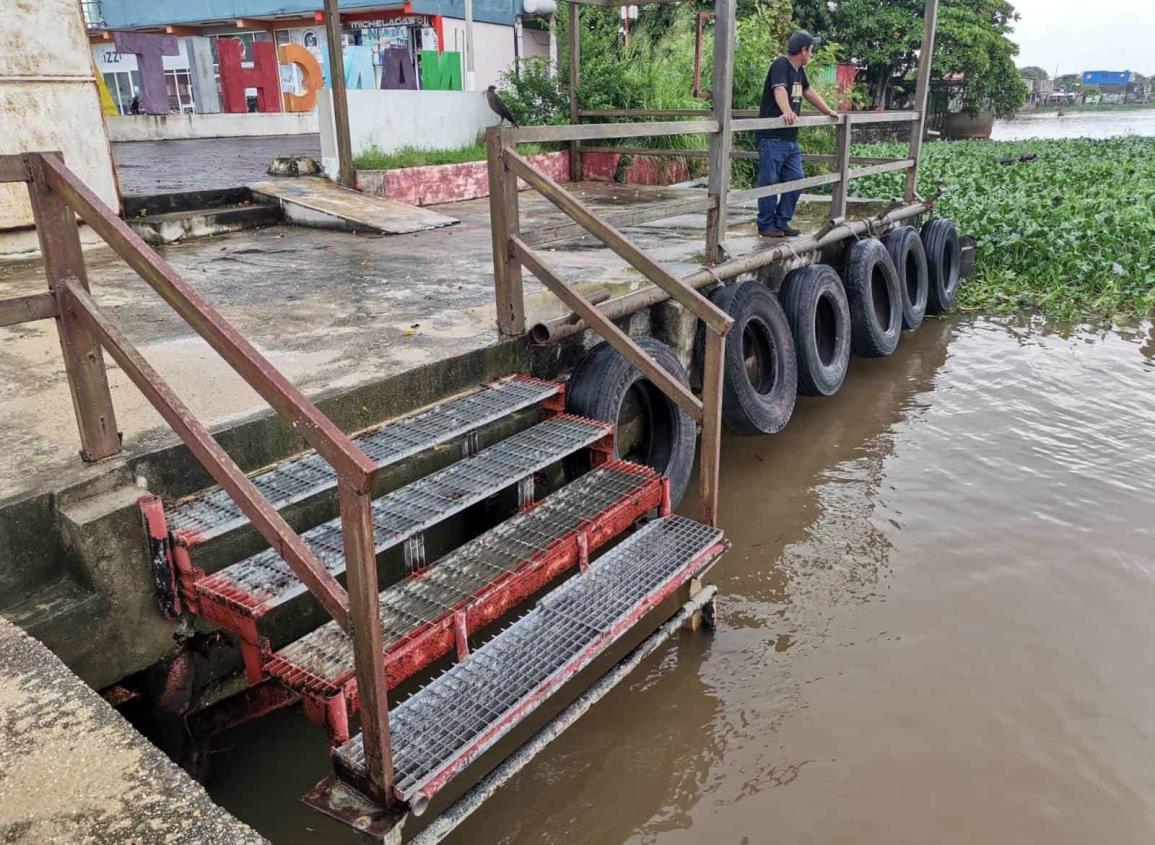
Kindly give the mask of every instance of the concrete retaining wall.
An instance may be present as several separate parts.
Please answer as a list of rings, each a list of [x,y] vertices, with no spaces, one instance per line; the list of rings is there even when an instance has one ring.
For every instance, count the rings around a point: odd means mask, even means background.
[[[374,171],[359,170],[356,175],[356,187],[364,192],[417,206],[441,204],[486,197],[489,192],[487,163],[483,161]],[[685,181],[691,177],[686,162],[665,157],[625,156],[607,153],[584,153],[583,158],[583,179],[591,181],[616,181],[628,184],[662,186]],[[569,151],[558,151],[531,156],[531,161],[557,182],[569,182]],[[519,180],[520,189],[525,190],[529,186]]]
[[[319,127],[317,113],[285,113],[223,114],[182,114],[119,116],[106,118],[110,141],[117,142],[150,141],[203,138],[269,136],[316,134]]]
[[[5,785],[0,809],[0,834],[6,844],[33,845],[49,842],[131,842],[266,843],[263,838],[213,803],[201,786],[135,730],[98,695],[73,674],[44,646],[0,617],[0,695],[4,716],[0,721],[0,781]]]
[[[620,182],[636,185],[664,186],[686,181],[691,177],[686,160],[668,157],[646,156],[624,156],[620,154],[586,152],[581,155],[583,180],[591,181]]]
[[[458,164],[437,165],[380,171],[357,171],[357,188],[362,191],[413,205],[424,206],[486,197],[489,193],[487,162],[467,162]],[[556,181],[565,182],[569,177],[569,154],[565,150],[532,156],[531,161]],[[526,189],[525,182],[519,182],[521,189]]]

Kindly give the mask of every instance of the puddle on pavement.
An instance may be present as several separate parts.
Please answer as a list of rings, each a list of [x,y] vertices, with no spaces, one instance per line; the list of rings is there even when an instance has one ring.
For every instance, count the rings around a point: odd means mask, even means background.
[[[486,804],[449,841],[456,843],[796,843],[1151,842],[1155,829],[1155,573],[1154,491],[1155,330],[1056,332],[1034,324],[931,320],[885,361],[854,360],[846,387],[832,400],[803,399],[791,425],[779,436],[724,441],[721,520],[735,546],[711,575],[720,588],[717,631],[711,636],[687,635],[661,651]],[[236,734],[217,759],[213,797],[278,843],[355,842],[356,838],[295,803],[298,795],[326,773],[323,737],[297,713],[286,713]]]

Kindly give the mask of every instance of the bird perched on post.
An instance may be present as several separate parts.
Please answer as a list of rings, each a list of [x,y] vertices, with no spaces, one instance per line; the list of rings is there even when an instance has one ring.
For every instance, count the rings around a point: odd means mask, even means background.
[[[496,86],[491,85],[487,87],[486,95],[487,101],[492,111],[498,115],[502,120],[506,120],[515,127],[519,128],[519,125],[513,116],[509,108],[501,99],[496,92]]]

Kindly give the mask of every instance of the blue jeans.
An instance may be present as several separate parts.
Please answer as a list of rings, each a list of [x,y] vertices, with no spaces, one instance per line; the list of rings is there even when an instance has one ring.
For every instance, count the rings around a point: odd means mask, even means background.
[[[761,137],[757,142],[759,157],[758,187],[802,179],[804,175],[802,167],[801,148],[797,141]],[[793,191],[776,196],[763,197],[758,200],[757,226],[760,230],[781,229],[788,225],[794,214],[801,191]]]

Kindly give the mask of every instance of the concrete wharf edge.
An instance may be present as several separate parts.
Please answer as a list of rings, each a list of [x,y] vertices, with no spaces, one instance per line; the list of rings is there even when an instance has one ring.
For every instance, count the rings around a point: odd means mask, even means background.
[[[141,735],[43,645],[0,616],[0,776],[0,841],[14,845],[51,842],[104,843],[203,843],[207,845],[240,845],[267,841],[210,800],[203,788]]]

